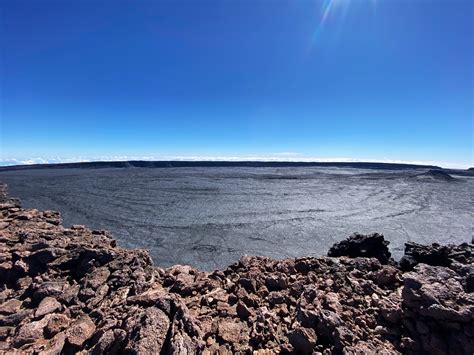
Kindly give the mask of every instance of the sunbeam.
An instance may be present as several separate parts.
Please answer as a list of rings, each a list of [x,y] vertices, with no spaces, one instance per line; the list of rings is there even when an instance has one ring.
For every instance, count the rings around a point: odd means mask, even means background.
[[[317,41],[329,21],[332,17],[336,18],[337,17],[341,18],[340,24],[343,24],[349,8],[351,4],[352,0],[322,0],[319,9],[320,14],[316,28],[312,36],[312,45]],[[372,9],[372,14],[376,14],[376,5],[378,0],[367,0],[370,2]]]
[[[326,24],[332,13],[342,6],[346,7],[350,0],[323,0],[321,7],[321,16],[319,20],[315,31],[312,37],[313,44],[318,39]]]

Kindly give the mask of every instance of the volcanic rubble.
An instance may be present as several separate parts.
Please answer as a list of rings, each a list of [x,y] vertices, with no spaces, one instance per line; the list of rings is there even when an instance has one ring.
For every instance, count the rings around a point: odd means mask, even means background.
[[[5,185],[0,185],[0,353],[82,354],[123,353],[193,353],[216,354],[245,353],[262,354],[285,353],[317,354],[360,353],[387,353],[474,354],[474,287],[473,244],[450,246],[407,244],[405,257],[398,264],[392,260],[383,236],[376,234],[367,236],[356,234],[332,247],[328,257],[309,257],[282,260],[245,256],[225,270],[202,272],[189,266],[177,265],[166,269],[154,266],[148,253],[143,250],[120,249],[107,231],[92,231],[82,226],[62,227],[60,213],[21,208],[19,202],[6,196]]]

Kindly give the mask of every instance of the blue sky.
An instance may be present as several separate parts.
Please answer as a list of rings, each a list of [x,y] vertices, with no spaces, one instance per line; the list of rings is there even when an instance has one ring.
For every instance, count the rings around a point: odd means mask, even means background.
[[[454,167],[473,165],[473,24],[474,2],[470,0],[345,0],[319,1],[278,0],[252,1],[248,0],[104,1],[30,1],[0,0],[1,12],[1,157],[2,163],[132,158],[253,158],[305,160],[319,158],[325,159],[435,162]]]

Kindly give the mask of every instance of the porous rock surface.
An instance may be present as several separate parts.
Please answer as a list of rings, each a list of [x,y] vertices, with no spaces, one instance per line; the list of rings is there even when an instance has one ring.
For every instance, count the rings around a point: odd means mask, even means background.
[[[441,257],[450,259],[448,263],[437,260],[439,246],[406,246],[411,253],[409,271],[405,272],[391,259],[383,237],[379,235],[365,236],[355,235],[334,248],[339,256],[278,260],[262,257],[242,257],[240,261],[224,270],[207,273],[180,264],[166,269],[153,266],[147,251],[120,249],[107,232],[90,230],[82,226],[62,227],[60,215],[56,212],[21,208],[19,202],[7,197],[4,184],[0,187],[0,353],[81,354],[123,353],[140,354],[195,353],[214,354],[247,353],[262,354],[285,353],[391,353],[472,354],[474,350],[474,275],[472,245],[447,246]],[[381,249],[370,255],[359,255],[353,247],[363,240],[364,246],[378,245]],[[367,253],[365,246],[361,253]]]
[[[385,240],[383,235],[376,233],[369,235],[364,235],[357,233],[355,233],[347,239],[333,245],[328,252],[328,256],[337,257],[341,256],[374,258],[378,259],[381,263],[386,264],[390,259],[391,254],[388,248],[389,242]]]

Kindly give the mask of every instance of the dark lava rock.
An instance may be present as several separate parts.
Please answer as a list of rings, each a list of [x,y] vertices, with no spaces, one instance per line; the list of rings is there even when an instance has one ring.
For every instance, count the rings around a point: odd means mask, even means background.
[[[442,246],[436,243],[429,245],[422,245],[414,242],[405,243],[405,250],[404,255],[399,262],[400,268],[404,271],[411,271],[417,264],[422,263],[434,266],[443,266],[448,267],[455,261],[461,263],[470,263],[474,262],[474,252],[472,244],[464,243],[460,245],[450,245]]]
[[[389,241],[385,240],[383,235],[376,233],[369,235],[364,235],[357,233],[355,233],[347,239],[333,245],[328,252],[328,256],[335,257],[347,256],[352,258],[359,257],[370,257],[377,258],[382,264],[386,264],[389,261],[391,254],[388,249]]]
[[[409,255],[404,255],[399,261],[399,266],[402,271],[412,271],[417,264],[418,264],[417,260],[413,257]]]

